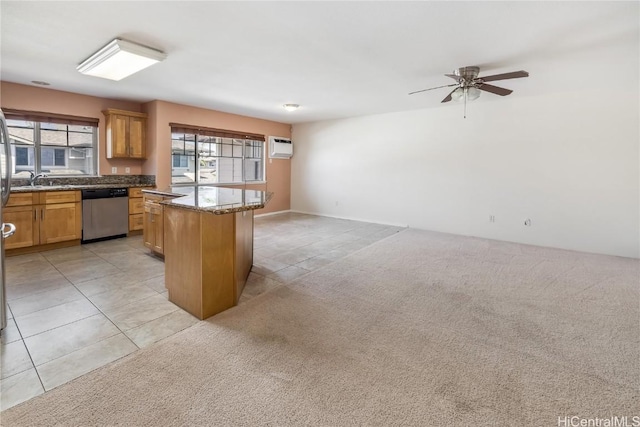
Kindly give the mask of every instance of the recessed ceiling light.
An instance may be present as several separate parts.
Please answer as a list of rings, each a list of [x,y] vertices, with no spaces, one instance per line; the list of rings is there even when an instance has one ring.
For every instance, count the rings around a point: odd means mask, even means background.
[[[285,109],[286,110],[290,112],[297,110],[300,106],[297,104],[284,104],[283,106]]]
[[[84,61],[77,68],[78,71],[84,74],[95,76],[118,81],[141,70],[165,59],[166,54],[158,50],[125,40],[116,38]]]
[[[45,86],[49,86],[50,84],[50,83],[43,81],[39,81],[35,80],[30,82],[37,85]]]

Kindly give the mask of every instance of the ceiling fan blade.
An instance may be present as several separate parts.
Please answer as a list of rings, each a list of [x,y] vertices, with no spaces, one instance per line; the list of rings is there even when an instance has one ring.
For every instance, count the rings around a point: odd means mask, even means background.
[[[408,94],[411,95],[417,93],[428,91],[441,88],[454,86],[458,86],[458,84],[456,82],[455,84],[445,85],[437,87],[430,88],[422,90],[415,91]]]
[[[487,84],[482,84],[477,86],[480,90],[486,91],[497,95],[504,96],[511,94],[514,91],[507,89]]]
[[[452,100],[452,96],[453,92],[454,92],[459,88],[456,88],[447,95],[441,102],[442,103],[448,102]]]
[[[478,77],[478,79],[484,81],[484,82],[500,80],[517,78],[528,77],[529,73],[525,71],[521,70],[521,71],[512,72],[501,74],[483,77]]]

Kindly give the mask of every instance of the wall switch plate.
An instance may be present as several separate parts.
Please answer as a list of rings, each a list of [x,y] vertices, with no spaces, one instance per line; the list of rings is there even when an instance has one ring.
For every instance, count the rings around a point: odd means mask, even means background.
[[[112,167],[111,169],[111,173],[114,174],[118,173],[117,172],[117,167]]]
[[[130,167],[126,167],[125,169],[125,173],[129,174],[130,172]]]

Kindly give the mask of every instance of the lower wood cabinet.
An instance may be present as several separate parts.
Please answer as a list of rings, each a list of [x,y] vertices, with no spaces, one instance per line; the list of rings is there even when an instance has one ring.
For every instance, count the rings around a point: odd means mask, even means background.
[[[7,250],[32,247],[76,240],[80,241],[82,230],[82,216],[81,191],[51,191],[49,192],[17,193],[12,194],[6,207],[3,212],[3,222],[13,223],[16,227],[16,233],[4,242]]]
[[[166,198],[165,197],[157,195],[148,194],[144,196],[143,240],[145,246],[157,254],[164,255],[164,223],[163,206],[159,203]]]
[[[144,202],[143,197],[142,188],[129,188],[129,232],[143,230],[144,226]]]
[[[14,235],[4,241],[6,250],[29,247],[39,244],[39,224],[36,219],[37,211],[30,205],[28,206],[6,207],[3,211],[3,222],[8,223],[13,223],[16,227],[16,231]]]

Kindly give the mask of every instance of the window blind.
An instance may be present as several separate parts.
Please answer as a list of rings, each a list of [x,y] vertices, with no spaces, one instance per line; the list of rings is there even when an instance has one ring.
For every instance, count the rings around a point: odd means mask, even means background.
[[[65,125],[88,126],[92,126],[97,127],[99,123],[99,119],[90,117],[85,117],[75,116],[53,113],[30,111],[11,109],[3,109],[3,113],[7,119],[30,121],[39,122],[60,124]]]
[[[212,128],[198,126],[173,123],[169,123],[172,133],[190,133],[206,136],[211,136],[224,138],[243,139],[247,140],[266,141],[265,136],[263,135],[237,131]]]

